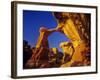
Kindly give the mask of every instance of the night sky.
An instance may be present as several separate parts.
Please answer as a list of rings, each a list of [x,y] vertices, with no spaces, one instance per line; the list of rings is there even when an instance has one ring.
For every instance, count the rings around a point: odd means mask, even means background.
[[[49,29],[57,27],[57,23],[56,20],[52,14],[52,12],[42,11],[35,11],[27,10],[23,10],[23,40],[27,40],[30,46],[31,44],[31,47],[35,47],[39,34],[39,28],[41,27],[45,27]],[[55,32],[53,33],[48,37],[50,49],[52,47],[57,47],[61,52],[61,49],[59,47],[60,42],[64,41],[68,41],[68,38],[64,35],[59,32]]]

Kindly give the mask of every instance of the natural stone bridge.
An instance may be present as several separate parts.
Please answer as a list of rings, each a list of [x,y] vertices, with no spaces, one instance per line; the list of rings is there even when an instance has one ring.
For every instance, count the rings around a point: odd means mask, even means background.
[[[47,67],[51,67],[54,65],[50,65],[49,62],[49,56],[48,56],[50,52],[49,50],[48,37],[51,33],[52,34],[57,31],[63,33],[66,37],[70,39],[70,41],[62,42],[61,42],[59,46],[62,48],[63,52],[63,57],[61,61],[60,66],[58,65],[60,67],[77,66],[86,65],[90,65],[90,62],[85,55],[87,53],[91,54],[90,53],[90,31],[89,33],[90,29],[90,23],[89,18],[91,17],[87,14],[77,13],[65,13],[65,12],[63,13],[56,12],[52,14],[55,16],[55,17],[58,23],[58,26],[56,28],[52,29],[48,29],[43,26],[44,27],[41,27],[39,32],[40,32],[36,46],[36,48],[33,53],[31,58],[28,61],[26,65],[27,68],[40,68]],[[58,54],[57,51],[58,50],[54,51],[57,55]],[[78,62],[80,64],[73,64],[73,63],[77,62],[76,63]]]

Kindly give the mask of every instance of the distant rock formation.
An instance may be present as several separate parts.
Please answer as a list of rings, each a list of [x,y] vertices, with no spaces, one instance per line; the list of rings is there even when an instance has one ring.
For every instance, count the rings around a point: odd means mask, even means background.
[[[32,55],[32,51],[30,45],[29,46],[28,41],[24,40],[23,41],[23,68],[25,68],[25,65]]]

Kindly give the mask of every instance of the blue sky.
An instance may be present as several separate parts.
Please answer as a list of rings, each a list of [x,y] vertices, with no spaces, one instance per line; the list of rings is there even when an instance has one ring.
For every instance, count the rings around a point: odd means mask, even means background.
[[[51,29],[57,27],[57,22],[53,15],[52,16],[52,12],[42,11],[35,11],[27,10],[23,10],[23,39],[28,41],[28,43],[32,46],[30,47],[35,47],[39,34],[39,29],[42,25],[43,28],[43,26],[49,29]],[[53,47],[57,47],[61,52],[61,49],[59,47],[60,42],[65,41],[69,40],[68,39],[67,37],[59,32],[55,32],[51,34],[48,38],[50,48]]]

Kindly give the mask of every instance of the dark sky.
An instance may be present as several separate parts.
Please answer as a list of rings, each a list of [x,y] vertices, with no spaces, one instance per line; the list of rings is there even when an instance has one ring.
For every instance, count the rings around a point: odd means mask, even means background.
[[[58,25],[57,24],[56,20],[52,14],[52,12],[42,11],[37,11],[23,10],[23,39],[28,41],[28,42],[31,46],[31,47],[35,46],[39,35],[39,29],[42,25],[43,26],[50,29],[54,28]],[[51,34],[48,38],[49,42],[49,46],[52,47],[57,47],[61,52],[61,49],[59,47],[60,42],[65,41],[67,41],[68,40],[66,36],[58,32],[55,32]]]

